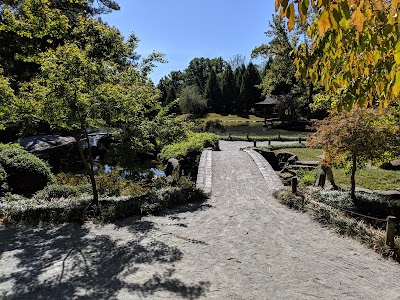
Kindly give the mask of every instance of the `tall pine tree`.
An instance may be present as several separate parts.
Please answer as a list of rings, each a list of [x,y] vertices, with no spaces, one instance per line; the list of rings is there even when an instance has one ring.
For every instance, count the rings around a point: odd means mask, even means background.
[[[227,113],[229,113],[233,111],[233,107],[234,99],[236,95],[236,87],[235,78],[234,74],[230,65],[227,65],[227,66],[224,71],[222,79],[221,88],[222,95],[221,99],[222,103],[221,108],[222,108],[222,112]]]
[[[241,91],[241,87],[244,73],[246,69],[245,65],[243,63],[240,67],[236,68],[235,73],[234,71],[235,83],[235,94],[233,106],[234,106],[234,112],[239,114],[244,112],[244,109],[242,101]]]
[[[210,112],[217,112],[217,113],[221,112],[221,93],[220,86],[216,73],[214,69],[210,69],[210,73],[206,83],[205,91],[204,95],[207,100],[208,108]]]

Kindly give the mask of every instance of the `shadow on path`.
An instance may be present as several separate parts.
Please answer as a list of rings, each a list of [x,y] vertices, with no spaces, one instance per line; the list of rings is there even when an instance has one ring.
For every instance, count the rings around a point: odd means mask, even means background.
[[[1,289],[0,298],[11,299],[116,299],[121,291],[142,298],[160,291],[169,291],[182,298],[193,299],[204,296],[210,284],[206,282],[200,282],[192,285],[188,285],[174,277],[175,272],[174,263],[182,259],[183,254],[177,247],[171,246],[153,238],[146,238],[146,234],[153,230],[157,230],[152,222],[132,218],[114,225],[106,225],[113,228],[104,232],[101,226],[96,234],[88,225],[81,226],[73,224],[68,224],[61,226],[44,226],[37,228],[26,226],[4,227],[0,229],[0,284]],[[161,265],[157,272],[140,274],[141,268],[145,268],[151,264]],[[119,239],[117,232],[124,231],[124,237]]]

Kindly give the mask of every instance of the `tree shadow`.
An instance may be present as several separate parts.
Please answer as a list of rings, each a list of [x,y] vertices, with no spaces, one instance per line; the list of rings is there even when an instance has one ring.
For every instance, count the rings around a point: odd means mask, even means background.
[[[96,232],[85,225],[68,224],[59,226],[47,225],[36,228],[25,226],[2,227],[0,231],[0,298],[9,299],[117,299],[120,291],[143,297],[162,291],[168,291],[182,298],[195,299],[206,294],[209,288],[210,282],[200,282],[193,284],[187,284],[174,277],[175,272],[174,263],[182,259],[183,253],[176,247],[170,246],[161,241],[148,237],[148,231],[157,230],[152,222],[132,218],[128,222],[122,222],[105,231]],[[118,236],[119,231],[124,231],[124,236]]]

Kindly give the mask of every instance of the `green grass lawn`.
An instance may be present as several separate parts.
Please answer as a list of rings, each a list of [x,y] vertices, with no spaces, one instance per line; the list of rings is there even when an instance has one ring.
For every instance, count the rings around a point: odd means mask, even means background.
[[[309,133],[305,132],[291,131],[280,129],[270,129],[263,127],[263,123],[258,122],[256,123],[223,123],[226,130],[225,134],[220,132],[219,133],[222,137],[226,137],[230,134],[233,136],[243,137],[247,137],[247,133],[250,138],[257,139],[257,138],[262,139],[266,139],[271,136],[276,136],[281,135],[279,136],[296,137],[300,137],[306,139]]]
[[[298,156],[299,160],[310,161],[318,161],[322,159],[317,156],[321,156],[323,153],[322,149],[299,148],[298,148],[288,148],[284,149],[281,149],[274,151],[275,153],[284,152],[290,152]]]
[[[218,119],[222,121],[222,122],[231,121],[263,121],[264,119],[260,117],[253,115],[244,116],[234,115],[228,114],[230,115],[223,115],[215,113],[209,113],[204,119],[205,123],[206,122],[210,120],[214,120]]]
[[[356,187],[365,188],[373,190],[393,190],[400,187],[400,171],[395,171],[385,170],[377,168],[367,168],[361,169],[356,171]],[[290,152],[296,154],[300,160],[320,160],[319,156],[323,153],[322,149],[298,148],[287,148],[285,149],[275,150],[276,153],[283,152]],[[344,169],[339,169],[333,168],[333,172],[335,180],[335,183],[339,186],[350,186],[350,174],[345,174]]]
[[[392,171],[388,170],[378,169],[364,168],[356,171],[355,179],[356,181],[356,187],[360,187],[369,189],[374,190],[393,190],[400,187],[400,171]],[[350,186],[350,174],[346,175],[344,169],[333,169],[334,176],[336,184],[340,186]]]

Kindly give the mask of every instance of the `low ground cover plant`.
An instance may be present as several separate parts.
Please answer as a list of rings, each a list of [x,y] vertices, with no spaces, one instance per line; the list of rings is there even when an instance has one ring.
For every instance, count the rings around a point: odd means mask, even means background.
[[[193,182],[184,178],[174,181],[169,178],[160,179],[156,178],[157,184],[141,193],[128,196],[101,196],[98,205],[93,205],[91,195],[90,186],[86,186],[75,187],[59,185],[51,185],[41,191],[31,198],[27,198],[16,195],[9,194],[4,197],[0,198],[0,219],[6,224],[22,222],[29,223],[50,222],[54,223],[73,222],[81,223],[90,220],[97,222],[111,222],[128,217],[136,215],[144,215],[158,212],[182,204],[206,200],[207,196],[203,191],[196,188]]]

